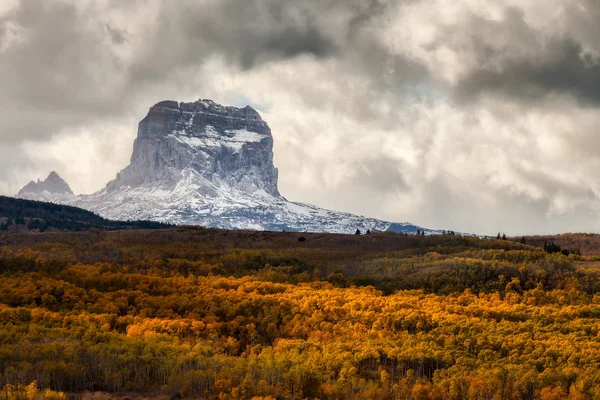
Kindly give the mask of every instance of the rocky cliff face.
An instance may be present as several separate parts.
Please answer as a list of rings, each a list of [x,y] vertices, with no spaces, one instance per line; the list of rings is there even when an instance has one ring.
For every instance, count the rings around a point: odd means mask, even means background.
[[[178,103],[174,101],[162,101],[151,107],[147,115],[139,124],[130,164],[100,191],[90,196],[74,196],[70,190],[66,191],[53,186],[55,193],[49,194],[47,190],[41,193],[37,184],[29,184],[19,192],[19,197],[72,205],[93,211],[108,219],[127,220],[151,220],[176,224],[200,225],[229,229],[279,230],[352,233],[369,229],[415,232],[421,228],[408,223],[397,224],[350,214],[326,210],[311,205],[291,202],[280,195],[277,185],[278,172],[273,163],[273,138],[269,127],[256,111],[249,106],[242,108],[221,106],[209,100],[201,100],[191,103]]]
[[[204,195],[216,195],[213,183],[217,181],[230,186],[238,188],[248,193],[263,191],[272,196],[279,196],[277,185],[278,171],[273,165],[273,140],[270,129],[255,110],[248,106],[244,108],[224,107],[209,100],[201,100],[193,103],[179,103],[172,101],[163,101],[152,107],[147,115],[139,124],[130,165],[118,174],[117,178],[108,184],[108,191],[114,191],[124,187],[139,187],[143,186],[168,190],[173,189],[181,179],[183,171],[196,174],[208,183],[199,188]]]

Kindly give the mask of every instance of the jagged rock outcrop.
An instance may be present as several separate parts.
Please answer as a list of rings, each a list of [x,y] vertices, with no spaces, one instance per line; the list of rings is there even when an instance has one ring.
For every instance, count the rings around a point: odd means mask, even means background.
[[[178,103],[174,101],[162,101],[151,107],[147,115],[139,124],[130,164],[100,191],[92,195],[74,196],[70,190],[42,196],[35,185],[29,184],[19,192],[19,197],[73,205],[96,212],[105,218],[121,220],[151,220],[176,224],[189,224],[232,229],[282,230],[354,233],[358,228],[362,231],[393,229],[397,231],[414,232],[422,228],[407,223],[397,224],[350,214],[326,210],[307,204],[290,202],[280,195],[277,184],[278,172],[273,163],[273,138],[269,127],[256,110],[248,106],[241,108],[222,106],[207,99],[189,103]]]
[[[69,185],[53,170],[43,182],[39,180],[36,182],[32,181],[20,190],[17,196],[22,197],[30,195],[33,196],[38,196],[44,195],[48,196],[63,195],[73,196],[73,193]]]

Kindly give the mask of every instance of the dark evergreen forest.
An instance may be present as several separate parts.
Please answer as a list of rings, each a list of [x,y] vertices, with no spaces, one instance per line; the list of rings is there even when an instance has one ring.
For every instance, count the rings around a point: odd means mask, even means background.
[[[92,212],[75,207],[50,203],[13,198],[0,195],[0,231],[14,231],[33,230],[42,232],[51,231],[82,231],[90,229],[113,230],[140,229],[159,229],[173,226],[166,224],[149,221],[114,221],[105,219]]]

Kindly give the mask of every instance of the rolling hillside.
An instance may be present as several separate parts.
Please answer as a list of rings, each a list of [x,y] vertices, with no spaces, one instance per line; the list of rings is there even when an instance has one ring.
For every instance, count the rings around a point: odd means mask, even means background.
[[[167,224],[145,221],[113,221],[103,218],[92,212],[75,207],[43,202],[12,198],[0,195],[0,230],[16,232],[31,231],[79,231],[91,229],[113,230],[134,229],[158,229],[173,226]]]

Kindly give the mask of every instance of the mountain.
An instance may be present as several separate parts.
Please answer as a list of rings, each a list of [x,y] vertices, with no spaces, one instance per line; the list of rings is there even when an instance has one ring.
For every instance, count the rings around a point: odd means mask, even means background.
[[[273,164],[273,138],[269,126],[252,107],[237,108],[220,105],[210,100],[201,100],[190,103],[178,103],[174,101],[162,101],[151,107],[147,115],[139,124],[130,164],[100,191],[91,195],[75,196],[63,186],[46,187],[46,183],[30,183],[19,192],[18,197],[73,205],[96,212],[106,218],[120,220],[149,220],[179,224],[198,225],[228,229],[281,230],[299,231],[353,233],[357,230],[393,230],[397,232],[416,232],[420,227],[407,223],[393,223],[346,213],[327,210],[312,205],[288,201],[278,191],[278,171]],[[52,174],[51,182],[63,180]]]
[[[89,211],[74,207],[43,202],[0,196],[0,231],[20,231],[25,230],[56,231],[61,230],[80,231],[92,228],[107,230],[140,229],[157,229],[169,227],[171,225],[148,221],[112,221],[101,217]]]
[[[72,196],[74,195],[69,185],[54,171],[52,171],[47,178],[43,181],[38,180],[37,182],[32,181],[20,190],[17,196],[25,196],[29,194],[34,194],[40,197],[67,196]]]

